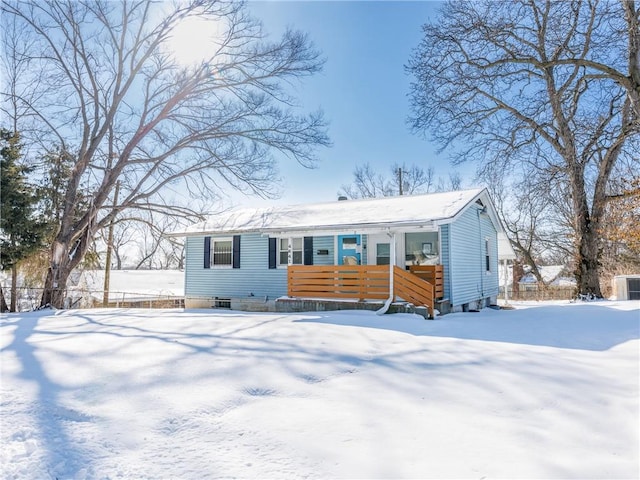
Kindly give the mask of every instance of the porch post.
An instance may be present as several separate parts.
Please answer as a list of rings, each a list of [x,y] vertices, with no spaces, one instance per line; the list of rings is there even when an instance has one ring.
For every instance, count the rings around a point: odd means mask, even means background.
[[[394,268],[396,261],[396,232],[388,232],[387,234],[391,239],[390,249],[389,270],[389,296],[384,305],[378,310],[376,312],[377,315],[381,315],[385,314],[388,310],[391,304],[395,298],[394,291]]]
[[[504,259],[501,263],[503,263],[503,267],[504,287],[504,291],[505,305],[509,305],[508,290],[508,283],[509,279],[508,270],[508,260]]]
[[[391,245],[390,266],[389,273],[390,277],[389,282],[389,297],[395,302],[394,282],[394,268],[396,264],[396,233],[391,231]]]

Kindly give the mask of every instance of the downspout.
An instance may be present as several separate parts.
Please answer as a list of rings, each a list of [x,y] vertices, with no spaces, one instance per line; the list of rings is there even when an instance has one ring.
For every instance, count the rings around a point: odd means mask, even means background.
[[[394,298],[394,269],[396,261],[396,232],[390,232],[386,234],[391,237],[390,253],[389,270],[389,296],[384,305],[378,310],[376,312],[377,315],[381,315],[386,314]]]
[[[482,233],[482,227],[480,215],[483,209],[478,208],[477,211],[478,224],[479,228],[480,252],[480,269],[481,275],[480,273],[481,289],[481,300],[480,298],[481,304],[484,300],[484,277],[485,273],[484,266],[484,258],[486,254],[484,252],[485,244]]]

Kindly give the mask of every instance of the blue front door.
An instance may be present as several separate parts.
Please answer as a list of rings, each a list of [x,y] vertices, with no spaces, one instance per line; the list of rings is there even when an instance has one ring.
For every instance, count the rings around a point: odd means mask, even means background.
[[[352,264],[357,265],[361,265],[361,235],[338,235],[338,265],[348,265]]]

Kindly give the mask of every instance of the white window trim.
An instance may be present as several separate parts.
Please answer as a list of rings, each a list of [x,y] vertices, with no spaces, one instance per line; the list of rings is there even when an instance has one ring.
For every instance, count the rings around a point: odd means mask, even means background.
[[[286,267],[290,265],[304,265],[304,237],[277,237],[277,267]],[[293,239],[301,239],[301,247],[299,251],[301,252],[301,263],[293,263]],[[281,244],[281,240],[287,240],[287,263],[282,263],[280,254],[284,251],[280,249]]]
[[[233,237],[211,237],[210,254],[210,269],[233,269]],[[214,257],[215,243],[218,242],[231,242],[231,264],[217,265],[214,263],[215,255]]]
[[[491,254],[490,250],[491,244],[490,239],[489,237],[485,237],[485,246],[484,261],[485,273],[486,275],[490,275],[492,274],[491,263]],[[488,268],[487,270],[487,257],[489,261],[488,264]]]

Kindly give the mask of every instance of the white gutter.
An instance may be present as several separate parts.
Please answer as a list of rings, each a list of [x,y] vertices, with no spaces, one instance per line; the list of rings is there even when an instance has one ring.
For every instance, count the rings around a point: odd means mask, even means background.
[[[441,220],[428,220],[374,224],[368,223],[345,225],[332,225],[285,227],[258,227],[242,228],[234,227],[227,229],[215,229],[187,230],[167,233],[165,236],[170,237],[187,237],[192,236],[246,234],[257,233],[264,235],[277,236],[293,236],[312,235],[316,236],[331,235],[354,234],[374,234],[388,232],[393,228],[397,232],[431,231],[436,232],[440,223],[447,223],[446,219]]]
[[[391,237],[390,255],[389,270],[389,296],[384,305],[378,310],[376,312],[377,315],[381,315],[386,314],[390,306],[393,301],[394,295],[394,269],[396,262],[396,231],[392,232],[388,232],[387,235]]]

